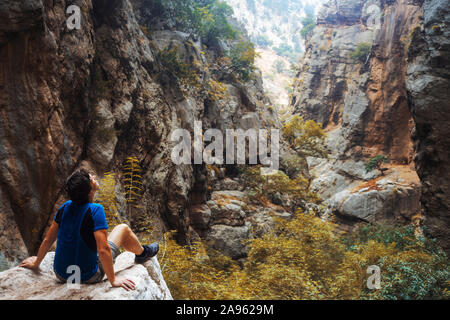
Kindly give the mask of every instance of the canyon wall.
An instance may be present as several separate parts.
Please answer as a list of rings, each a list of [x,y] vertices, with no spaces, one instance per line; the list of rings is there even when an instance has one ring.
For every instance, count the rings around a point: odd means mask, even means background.
[[[322,123],[328,135],[327,141],[330,154],[329,159],[308,159],[315,177],[312,185],[326,201],[330,209],[346,224],[351,225],[359,221],[397,223],[422,222],[431,227],[432,234],[440,239],[442,244],[448,248],[448,206],[446,194],[448,172],[444,169],[448,162],[448,117],[443,110],[448,110],[448,1],[382,1],[334,0],[326,2],[319,14],[316,27],[307,37],[307,48],[295,80],[295,87],[291,102],[295,112],[305,118]],[[372,170],[366,170],[366,164],[376,156],[387,157],[389,161]],[[429,32],[439,32],[440,38],[431,36]],[[430,55],[429,48],[435,46]]]
[[[119,215],[126,218],[135,230],[145,230],[150,222],[158,233],[177,229],[177,241],[183,244],[199,238],[205,239],[215,248],[235,259],[245,258],[247,249],[241,240],[264,234],[272,224],[271,216],[288,217],[292,215],[281,196],[266,203],[250,205],[236,166],[174,165],[170,155],[175,144],[170,138],[173,129],[182,128],[193,134],[195,121],[201,121],[203,128],[243,129],[279,126],[276,115],[264,93],[260,73],[255,71],[250,80],[242,81],[224,67],[221,57],[233,44],[228,41],[205,45],[198,36],[177,30],[175,20],[162,18],[151,0],[80,0],[72,3],[81,8],[81,29],[68,30],[66,9],[72,2],[45,0],[0,2],[0,252],[0,268],[14,265],[27,255],[34,254],[56,210],[65,200],[63,189],[66,177],[77,167],[86,167],[101,177],[108,171],[116,174]],[[449,102],[449,18],[448,1],[440,0],[367,0],[333,0],[325,4],[318,17],[317,24],[306,40],[306,50],[295,79],[291,102],[295,113],[323,124],[327,133],[328,159],[309,158],[311,186],[325,201],[327,210],[334,213],[345,229],[359,222],[424,223],[448,251],[448,216]],[[128,211],[123,194],[124,163],[129,156],[136,157],[142,170],[142,192],[139,207]],[[186,79],[174,76],[167,61],[175,51],[181,67],[188,67]],[[372,170],[366,170],[367,161],[377,156],[387,156],[389,161]],[[283,146],[280,157],[289,157],[290,149]]]
[[[150,220],[159,231],[177,230],[179,243],[189,242],[189,208],[196,203],[207,201],[208,192],[205,180],[208,174],[206,166],[176,165],[171,161],[171,151],[176,142],[171,142],[170,135],[175,128],[183,128],[192,133],[195,119],[203,122],[203,128],[243,128],[263,126],[273,114],[263,91],[260,75],[255,73],[253,80],[241,81],[218,65],[218,57],[230,45],[223,41],[217,45],[206,47],[197,37],[176,30],[174,21],[163,20],[148,9],[153,1],[104,0],[56,1],[48,0],[0,1],[0,199],[0,257],[11,266],[29,254],[35,254],[42,238],[57,209],[65,200],[63,189],[66,177],[77,167],[89,168],[101,178],[106,171],[116,172],[118,181],[123,178],[122,173],[125,160],[130,156],[136,156],[142,169],[143,190],[140,208],[134,209],[126,216],[136,231]],[[198,76],[196,80],[205,83],[213,79],[223,85],[219,97],[214,97],[201,86],[186,85],[165,69],[162,53],[170,47],[175,48],[180,61],[191,68],[189,72]],[[76,4],[81,10],[81,28],[70,30],[66,23],[71,14],[65,11],[70,4]],[[125,215],[125,205],[123,199],[119,199],[120,214]],[[118,190],[124,187],[118,182]]]
[[[414,30],[408,52],[408,64],[406,85],[408,92],[409,106],[416,125],[413,137],[416,153],[415,161],[417,170],[422,182],[422,203],[426,217],[426,224],[448,252],[450,251],[450,240],[449,236],[450,218],[449,210],[450,206],[450,163],[450,84],[450,6],[448,1],[427,0],[423,2],[424,15],[421,27]]]

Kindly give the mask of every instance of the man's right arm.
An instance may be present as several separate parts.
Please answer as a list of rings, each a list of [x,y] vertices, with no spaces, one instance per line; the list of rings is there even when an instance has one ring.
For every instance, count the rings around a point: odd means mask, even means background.
[[[115,277],[114,267],[113,262],[112,253],[109,245],[107,239],[107,230],[103,229],[94,232],[94,236],[96,240],[97,248],[98,253],[100,261],[107,277],[113,287],[122,287],[126,290],[135,290],[135,283],[128,279],[120,279]]]

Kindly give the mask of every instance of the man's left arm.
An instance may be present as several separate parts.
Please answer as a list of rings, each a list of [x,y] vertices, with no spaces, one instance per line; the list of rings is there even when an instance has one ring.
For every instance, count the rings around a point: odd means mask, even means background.
[[[19,267],[22,267],[34,270],[39,268],[42,261],[52,246],[55,241],[57,237],[59,226],[57,222],[53,221],[51,226],[48,231],[38,251],[37,256],[30,257],[26,259],[21,263],[20,262]]]

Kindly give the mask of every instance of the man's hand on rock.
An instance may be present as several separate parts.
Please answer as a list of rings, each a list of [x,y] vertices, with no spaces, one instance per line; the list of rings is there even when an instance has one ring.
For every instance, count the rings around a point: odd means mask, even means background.
[[[123,279],[117,278],[111,283],[113,287],[121,287],[123,288],[127,291],[131,290],[135,290],[135,284],[132,280],[128,279]]]
[[[33,256],[26,259],[19,264],[19,267],[21,267],[33,270],[37,270],[39,267],[39,265],[35,262],[37,261],[37,257],[35,256]]]

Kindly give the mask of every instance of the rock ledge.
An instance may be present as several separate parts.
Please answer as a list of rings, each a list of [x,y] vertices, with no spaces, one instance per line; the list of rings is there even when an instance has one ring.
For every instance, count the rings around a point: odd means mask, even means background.
[[[50,252],[46,256],[43,261],[38,272],[18,267],[13,268],[0,273],[0,300],[22,300],[26,299],[47,300],[172,300],[171,294],[162,275],[159,263],[156,256],[144,264],[140,265],[134,263],[134,254],[127,252],[123,253],[117,257],[114,267],[116,274],[121,277],[128,277],[136,283],[136,290],[132,291],[127,291],[122,288],[112,288],[109,282],[105,277],[101,283],[95,284],[81,284],[79,289],[73,289],[68,286],[57,281],[53,272],[53,268],[54,252]]]

